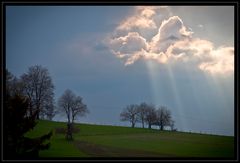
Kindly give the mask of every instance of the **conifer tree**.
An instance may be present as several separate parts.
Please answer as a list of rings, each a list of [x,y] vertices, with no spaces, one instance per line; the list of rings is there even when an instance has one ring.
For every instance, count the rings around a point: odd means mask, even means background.
[[[45,141],[50,139],[52,135],[52,130],[49,133],[36,138],[30,138],[25,136],[27,132],[34,128],[37,123],[36,119],[38,114],[37,110],[33,115],[28,114],[29,104],[28,98],[25,97],[19,94],[10,95],[8,89],[6,91],[4,113],[3,111],[4,117],[4,136],[3,134],[4,142],[4,148],[3,153],[5,159],[30,159],[38,157],[39,150],[49,149],[51,143],[44,143]]]

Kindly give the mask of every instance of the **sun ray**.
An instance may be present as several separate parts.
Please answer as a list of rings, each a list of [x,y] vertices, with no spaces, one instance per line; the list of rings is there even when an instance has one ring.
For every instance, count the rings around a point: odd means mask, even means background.
[[[174,94],[174,101],[175,101],[177,105],[176,109],[177,113],[177,117],[178,116],[182,114],[185,114],[183,106],[181,101],[180,96],[178,89],[176,85],[176,80],[174,75],[172,71],[172,68],[170,64],[166,64],[167,69],[168,71],[169,79],[170,79],[169,81],[171,85],[172,90]],[[184,118],[180,118],[180,121],[178,122],[183,130],[187,129],[188,127],[188,126],[185,119]]]
[[[158,89],[157,77],[155,76],[157,75],[156,72],[154,63],[152,61],[148,61],[146,62],[145,62],[147,66],[148,70],[149,77],[151,85],[151,89],[153,90],[151,90],[154,102],[156,105],[159,101],[159,98],[162,98],[159,96],[161,96],[159,91],[157,91]]]
[[[148,72],[151,85],[152,93],[153,98],[154,96],[154,103],[163,105],[165,104],[161,103],[163,101],[164,95],[161,91],[161,87],[160,84],[162,83],[158,82],[161,80],[161,73],[156,65],[157,63],[153,61],[148,61],[147,60],[146,65],[148,69]],[[177,88],[174,75],[173,75],[171,67],[167,64],[163,66],[166,66],[168,72],[169,82],[170,86],[172,90],[168,90],[171,91],[172,91],[174,95],[173,94],[172,100],[173,98],[173,102],[175,102],[177,106],[177,107],[173,109],[176,109],[176,113],[173,113],[173,115],[176,115],[178,119],[177,120],[178,127],[181,129],[185,129],[188,127],[185,119],[184,118],[180,118],[179,119],[180,115],[184,114],[184,110],[180,97],[179,92]]]

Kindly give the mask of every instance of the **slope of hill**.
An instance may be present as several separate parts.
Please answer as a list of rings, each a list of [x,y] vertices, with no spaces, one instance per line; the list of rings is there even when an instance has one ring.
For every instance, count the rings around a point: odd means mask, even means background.
[[[75,140],[70,142],[66,141],[64,133],[56,132],[56,128],[65,128],[67,123],[59,122],[45,121],[41,120],[34,129],[26,135],[30,137],[36,137],[52,129],[55,131],[51,141],[51,148],[40,152],[40,157],[117,157],[145,157],[190,158],[234,158],[234,137],[199,134],[179,132],[163,131],[145,129],[139,128],[108,126],[84,124],[78,124],[74,125],[80,130],[78,132],[73,134]]]

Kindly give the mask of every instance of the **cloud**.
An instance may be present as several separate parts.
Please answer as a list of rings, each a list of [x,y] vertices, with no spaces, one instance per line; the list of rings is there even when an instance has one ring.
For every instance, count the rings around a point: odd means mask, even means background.
[[[128,57],[133,54],[137,52],[143,50],[141,49],[148,50],[148,45],[146,41],[146,39],[141,36],[136,32],[129,32],[128,35],[121,37],[111,39],[109,43],[115,55],[116,54],[119,58]]]
[[[211,73],[212,74],[224,74],[233,72],[234,68],[234,48],[232,47],[224,47],[214,48],[214,46],[212,42],[205,40],[203,40],[196,38],[192,39],[189,39],[181,41],[179,41],[172,45],[168,48],[166,53],[168,57],[169,60],[190,62],[195,63],[195,64],[200,70]]]
[[[130,65],[141,59],[146,60],[154,60],[161,64],[174,63],[178,62],[191,63],[201,70],[213,74],[224,74],[233,72],[234,52],[234,47],[214,47],[214,44],[210,41],[199,38],[194,38],[192,29],[185,26],[181,18],[172,14],[168,7],[154,6],[139,6],[135,8],[135,13],[131,16],[121,22],[109,39],[107,43],[108,46],[117,57],[123,59],[126,65]]]
[[[121,22],[117,28],[117,30],[122,30],[131,31],[133,28],[134,30],[138,29],[151,28],[149,29],[156,28],[158,27],[156,25],[152,18],[156,13],[153,9],[149,8],[136,8],[135,14],[136,12],[136,14],[128,18]]]
[[[232,47],[221,47],[215,50],[211,51],[210,56],[211,56],[208,61],[202,62],[199,66],[200,69],[204,71],[207,71],[213,74],[218,73],[220,73],[225,74],[229,72],[233,72],[234,70],[234,66],[233,68],[234,62],[234,48]]]
[[[129,57],[127,59],[125,63],[125,65],[129,65],[134,63],[135,62],[140,59],[151,60],[155,60],[159,62],[160,63],[166,63],[167,59],[167,56],[163,53],[159,53],[159,54],[147,52],[146,50],[142,49],[140,50],[142,51],[138,51],[134,53]]]
[[[180,40],[187,38],[190,38],[193,32],[188,30],[187,29],[183,24],[182,20],[177,16],[173,16],[168,19],[163,21],[161,25],[157,34],[153,37],[151,43],[150,41],[151,52],[157,52],[157,53],[161,52],[165,52],[169,46]]]
[[[135,9],[134,15],[131,16],[122,21],[117,28],[117,30],[125,30],[140,29],[148,28],[150,29],[157,28],[157,23],[155,23],[163,20],[157,20],[158,19],[161,17],[163,19],[163,14],[161,13],[164,13],[164,15],[169,15],[165,13],[167,12],[169,13],[166,6],[136,6]]]
[[[130,32],[137,32],[147,40],[152,39],[152,38],[156,33],[161,22],[171,14],[167,6],[138,6],[134,8],[134,14],[128,17],[119,23],[119,24],[113,34],[113,37],[118,37],[126,35]]]
[[[116,28],[119,30],[130,30],[134,28],[157,28],[156,25],[153,20],[149,19],[149,17],[151,13],[147,13],[147,12],[142,15],[128,18],[128,19],[119,26]]]

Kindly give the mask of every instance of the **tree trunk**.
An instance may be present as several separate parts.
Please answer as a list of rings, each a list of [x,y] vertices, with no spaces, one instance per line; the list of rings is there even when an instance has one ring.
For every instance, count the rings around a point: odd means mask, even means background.
[[[142,119],[142,128],[144,128],[144,121]]]
[[[36,108],[37,113],[37,117],[36,117],[38,121],[40,117],[40,104],[38,102]]]
[[[67,128],[66,139],[69,140],[73,140],[72,133],[72,124],[70,123],[67,124]]]
[[[68,113],[67,111],[68,115],[67,113],[68,120],[67,127],[66,139],[68,140],[72,140],[73,139],[72,134],[72,125],[70,119],[70,112],[68,107]]]
[[[150,130],[151,128],[151,124],[149,122],[148,127]]]
[[[163,125],[161,125],[160,129],[162,132],[163,128]]]
[[[135,126],[135,123],[132,122],[132,128],[136,127]]]

